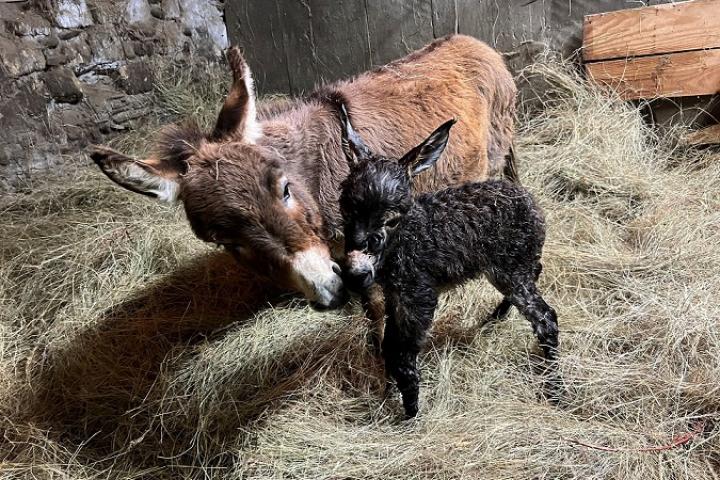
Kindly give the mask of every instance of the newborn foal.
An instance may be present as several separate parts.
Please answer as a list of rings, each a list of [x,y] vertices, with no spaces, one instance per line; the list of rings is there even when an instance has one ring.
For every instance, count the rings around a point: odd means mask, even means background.
[[[382,286],[385,297],[387,317],[382,349],[387,372],[394,378],[401,393],[406,414],[410,418],[417,415],[420,379],[417,360],[437,305],[437,287],[459,283],[483,274],[505,297],[492,316],[503,318],[513,304],[529,320],[547,359],[554,360],[558,341],[557,313],[541,298],[535,283],[541,271],[540,257],[545,235],[543,215],[527,191],[508,181],[491,181],[469,184],[415,197],[411,194],[412,178],[435,164],[446,146],[454,120],[446,122],[421,143],[400,159],[388,159],[370,152],[351,126],[345,109],[341,108],[345,152],[352,164],[350,174],[343,183],[340,203],[345,225],[345,247],[348,258],[346,280],[349,287],[362,291],[377,281]]]

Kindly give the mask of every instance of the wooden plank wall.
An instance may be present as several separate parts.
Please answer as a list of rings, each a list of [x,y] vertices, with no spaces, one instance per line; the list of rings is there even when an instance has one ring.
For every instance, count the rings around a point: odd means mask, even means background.
[[[591,61],[694,50],[720,47],[720,3],[716,0],[696,0],[692,1],[587,16],[584,23],[583,60]]]
[[[629,0],[346,0],[227,0],[225,4],[226,21],[231,42],[243,46],[261,92],[286,92],[297,93],[310,89],[319,82],[340,78],[383,64],[446,34],[457,32],[476,36],[502,51],[513,51],[524,41],[540,41],[567,54],[580,46],[582,38],[582,20],[586,14],[626,8],[637,3]],[[653,4],[664,3],[671,0],[648,0]]]
[[[598,82],[614,89],[625,99],[708,95],[720,92],[720,0],[695,0],[686,2],[587,16],[584,23],[583,56],[588,74]]]

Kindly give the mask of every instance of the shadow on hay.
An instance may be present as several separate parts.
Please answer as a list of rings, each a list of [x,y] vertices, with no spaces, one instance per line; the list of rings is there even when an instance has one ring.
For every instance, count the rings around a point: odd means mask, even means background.
[[[106,310],[95,320],[79,328],[66,321],[67,331],[52,330],[32,355],[26,369],[31,377],[24,404],[25,421],[82,448],[84,453],[100,463],[121,454],[138,467],[156,464],[158,456],[169,457],[186,464],[222,465],[234,447],[244,442],[269,416],[269,410],[281,409],[298,392],[312,389],[329,370],[347,396],[344,408],[352,405],[355,421],[367,421],[384,401],[381,391],[384,386],[382,368],[364,342],[369,325],[348,311],[337,314],[308,314],[307,321],[315,324],[301,332],[282,328],[265,363],[210,359],[204,353],[217,349],[227,354],[254,323],[257,314],[287,300],[281,293],[253,277],[225,253],[216,252],[200,257],[127,300]],[[453,321],[439,324],[432,343],[435,349],[447,344],[471,346],[484,317],[481,313],[478,324],[462,328]],[[207,389],[207,372],[221,378],[223,374],[213,370],[225,368],[225,378]],[[286,319],[269,317],[270,322]]]
[[[200,346],[210,340],[222,340],[223,327],[249,324],[260,311],[285,300],[279,291],[258,280],[242,269],[227,254],[216,252],[196,260],[143,291],[133,298],[110,308],[81,330],[69,329],[67,333],[54,332],[35,350],[26,369],[31,377],[24,407],[27,422],[39,426],[92,449],[102,456],[139,442],[154,452],[174,455],[178,444],[186,448],[193,432],[167,432],[157,416],[169,413],[161,410],[163,374],[167,363],[196,354]],[[245,418],[234,420],[230,427],[236,431],[239,422],[248,423],[256,420],[266,409],[269,401],[294,387],[308,372],[297,372],[300,367],[307,369],[307,361],[301,364],[289,357],[290,363],[274,370],[273,375],[248,393],[254,410],[245,412]],[[175,427],[188,427],[180,420]],[[322,347],[310,353],[321,355]],[[272,394],[264,394],[263,389],[272,390]],[[230,389],[231,394],[243,393]]]

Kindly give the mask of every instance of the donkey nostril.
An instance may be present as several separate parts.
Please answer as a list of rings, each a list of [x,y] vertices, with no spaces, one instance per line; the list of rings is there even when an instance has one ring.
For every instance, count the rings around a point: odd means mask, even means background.
[[[340,267],[336,264],[333,264],[332,267],[333,272],[340,277],[342,272]]]

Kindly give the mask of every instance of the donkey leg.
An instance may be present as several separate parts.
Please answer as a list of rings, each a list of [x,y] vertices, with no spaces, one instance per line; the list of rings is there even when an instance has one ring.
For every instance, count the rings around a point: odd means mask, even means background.
[[[522,282],[517,284],[513,290],[512,302],[518,309],[530,322],[544,354],[545,358],[549,360],[555,360],[558,346],[558,327],[557,316],[555,310],[547,304],[539,293],[534,282],[527,278]]]
[[[385,319],[385,304],[382,289],[378,284],[374,284],[361,293],[361,303],[365,316],[369,323],[368,336],[367,340],[369,345],[371,356],[371,364],[374,377],[372,388],[383,395],[388,396],[391,390],[391,384],[387,374],[382,356],[382,348],[383,330]]]
[[[388,315],[383,342],[383,354],[387,371],[396,382],[401,394],[405,413],[407,418],[415,417],[418,411],[420,374],[417,364],[417,357],[424,343],[437,303],[437,296],[433,288],[427,287],[417,287],[408,292],[398,292],[391,292],[386,298],[388,310]]]

